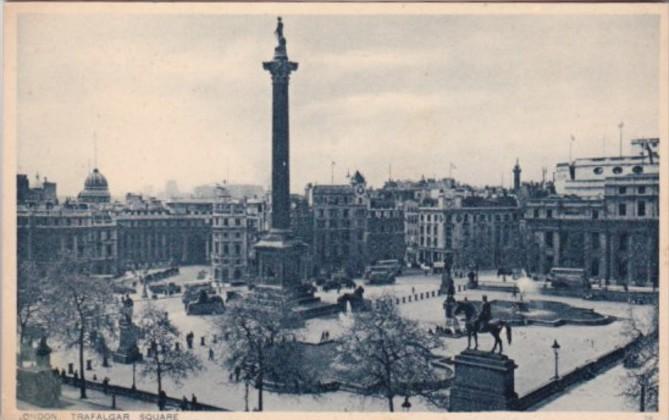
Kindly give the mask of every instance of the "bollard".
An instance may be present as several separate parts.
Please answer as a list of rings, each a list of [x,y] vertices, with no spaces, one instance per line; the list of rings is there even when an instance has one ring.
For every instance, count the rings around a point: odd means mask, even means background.
[[[402,303],[406,303],[406,301],[405,297],[402,297]]]
[[[411,302],[412,298],[410,295],[408,298],[408,302]]]
[[[397,305],[399,305],[400,301],[399,298],[396,298],[395,300]]]
[[[205,338],[203,335],[201,338],[201,346],[205,346]]]

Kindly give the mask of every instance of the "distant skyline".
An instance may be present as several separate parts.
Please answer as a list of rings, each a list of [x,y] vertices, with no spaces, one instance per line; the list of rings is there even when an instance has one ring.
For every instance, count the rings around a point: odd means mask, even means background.
[[[622,15],[490,16],[480,15],[384,16],[310,16],[285,14],[284,19],[289,57],[301,65],[291,78],[291,189],[300,194],[308,182],[330,184],[331,162],[335,162],[335,183],[346,182],[345,173],[359,169],[371,184],[379,188],[391,173],[396,180],[449,176],[449,163],[454,162],[453,178],[475,186],[511,184],[513,166],[519,158],[523,180],[541,180],[541,167],[547,167],[549,179],[557,162],[568,160],[570,136],[574,135],[573,158],[618,154],[618,123],[623,120],[624,150],[628,152],[631,137],[659,137],[659,17],[651,15]],[[58,183],[59,195],[77,195],[94,161],[108,180],[114,197],[141,190],[148,184],[161,191],[168,179],[176,180],[181,191],[226,178],[230,183],[268,185],[270,173],[271,80],[260,64],[273,56],[275,15],[64,15],[32,14],[19,18],[17,54],[18,73],[17,122],[18,169],[33,181],[36,172]]]

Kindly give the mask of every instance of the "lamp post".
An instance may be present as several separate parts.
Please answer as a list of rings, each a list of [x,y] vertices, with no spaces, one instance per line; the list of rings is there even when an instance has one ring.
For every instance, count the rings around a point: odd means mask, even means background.
[[[405,396],[405,399],[401,406],[403,411],[405,412],[409,412],[411,408],[412,405],[409,400],[409,395]]]
[[[137,387],[135,384],[135,373],[136,361],[134,357],[133,356],[132,363],[132,389],[133,391],[137,389]]]
[[[559,353],[560,346],[556,339],[554,339],[554,342],[552,346],[551,346],[553,350],[555,358],[555,371],[554,375],[553,380],[555,380],[559,379],[558,370],[558,361],[559,357],[558,353]]]

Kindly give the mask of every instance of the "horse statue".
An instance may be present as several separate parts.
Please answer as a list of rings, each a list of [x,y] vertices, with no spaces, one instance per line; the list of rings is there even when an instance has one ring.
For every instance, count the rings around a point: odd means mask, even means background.
[[[474,350],[478,349],[478,339],[477,334],[480,332],[490,332],[495,341],[491,353],[495,352],[499,346],[499,354],[503,353],[503,342],[500,336],[501,330],[505,327],[508,344],[510,345],[512,341],[512,336],[511,325],[506,321],[498,319],[494,319],[486,320],[481,318],[474,304],[466,300],[458,302],[454,311],[454,315],[464,314],[465,322],[464,322],[468,340],[467,349],[471,349],[471,339],[474,338],[475,345]]]

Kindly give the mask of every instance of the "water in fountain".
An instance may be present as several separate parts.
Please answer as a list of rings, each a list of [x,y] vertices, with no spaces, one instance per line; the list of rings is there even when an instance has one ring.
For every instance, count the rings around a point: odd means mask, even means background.
[[[534,281],[527,277],[522,277],[516,282],[516,286],[519,291],[519,304],[518,308],[521,312],[525,312],[529,311],[528,303],[523,300],[529,295],[533,295],[539,292],[539,288],[534,282]]]
[[[339,316],[340,323],[347,327],[352,326],[353,322],[353,315],[351,306],[351,302],[347,300],[346,303],[346,307],[345,311],[340,313]]]

